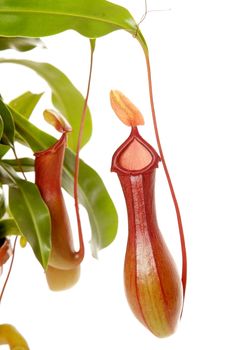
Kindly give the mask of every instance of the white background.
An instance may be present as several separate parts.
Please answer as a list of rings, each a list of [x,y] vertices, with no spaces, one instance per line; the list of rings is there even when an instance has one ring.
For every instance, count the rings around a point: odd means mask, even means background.
[[[156,109],[162,143],[181,209],[186,236],[188,256],[188,279],[186,303],[182,320],[178,327],[176,334],[166,339],[157,339],[134,318],[125,299],[123,281],[123,265],[127,234],[127,220],[124,200],[116,174],[109,173],[113,151],[128,137],[129,130],[118,121],[111,109],[108,96],[110,89],[120,89],[136,104],[145,116],[146,124],[141,130],[142,135],[155,146],[149,103],[144,57],[138,43],[127,33],[119,31],[97,40],[92,87],[89,106],[92,112],[94,129],[92,139],[82,152],[82,158],[96,169],[105,181],[119,213],[119,229],[117,238],[111,246],[100,252],[98,260],[93,259],[88,245],[90,230],[84,209],[82,211],[86,249],[86,257],[83,263],[80,281],[73,289],[60,293],[54,293],[48,290],[43,272],[33,256],[29,247],[25,249],[17,248],[15,264],[0,311],[0,323],[12,323],[24,334],[32,350],[51,349],[114,350],[130,348],[136,350],[179,350],[203,348],[213,348],[232,349],[233,280],[232,267],[233,246],[232,242],[233,226],[232,222],[233,202],[232,181],[233,177],[232,162],[233,68],[232,32],[233,28],[231,0],[211,1],[190,0],[156,1],[148,0],[149,10],[172,9],[167,11],[149,13],[141,28],[149,44],[151,57]],[[89,57],[89,47],[88,40],[73,32],[67,32],[56,36],[43,39],[49,49],[45,50],[37,49],[28,53],[2,52],[2,57],[15,57],[50,62],[65,72],[78,88],[85,94]],[[51,106],[49,90],[44,82],[31,71],[12,65],[0,65],[0,91],[5,99],[9,100],[29,89],[34,92],[46,91],[32,119],[42,125],[42,110]],[[158,218],[161,229],[180,267],[180,256],[177,225],[171,200],[161,165],[157,177],[157,188]],[[144,11],[144,1],[121,0],[115,2],[127,7],[139,22]],[[69,200],[70,212],[74,204]],[[75,227],[73,215],[71,219]]]

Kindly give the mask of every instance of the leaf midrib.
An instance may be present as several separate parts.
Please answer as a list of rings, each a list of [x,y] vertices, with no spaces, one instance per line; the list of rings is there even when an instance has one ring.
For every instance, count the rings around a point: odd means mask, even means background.
[[[33,14],[38,15],[50,15],[54,16],[54,15],[58,16],[62,16],[67,17],[67,16],[80,19],[85,19],[94,20],[100,22],[109,24],[114,25],[119,28],[122,29],[123,29],[123,27],[118,24],[118,23],[97,17],[84,15],[83,14],[81,15],[76,14],[67,12],[67,13],[60,12],[56,12],[41,10],[35,11],[37,10],[20,10],[18,9],[13,11],[5,10],[1,10],[0,8],[0,14],[9,14],[26,13],[33,15]],[[127,30],[129,31],[130,29],[129,27]],[[126,28],[126,27],[124,28],[125,30]],[[136,25],[135,28],[136,30]]]

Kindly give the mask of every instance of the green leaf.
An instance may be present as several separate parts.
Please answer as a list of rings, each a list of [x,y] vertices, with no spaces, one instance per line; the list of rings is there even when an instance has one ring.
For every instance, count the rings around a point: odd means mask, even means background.
[[[124,29],[133,34],[137,31],[137,25],[129,11],[122,7],[104,0],[55,0],[20,0],[5,0],[1,3],[0,12],[0,35],[7,36],[41,37],[56,34],[69,29],[72,29],[79,32],[83,35],[89,38],[96,38],[107,34],[118,29]]]
[[[17,225],[15,220],[11,218],[7,218],[9,219],[4,219],[0,220],[0,239],[9,236],[14,235],[21,236],[22,234]]]
[[[34,159],[28,158],[20,158],[16,159],[6,159],[2,160],[2,162],[7,164],[11,166],[16,172],[22,172],[22,170],[25,172],[30,172],[34,171]]]
[[[118,225],[118,219],[116,210],[114,205],[108,193],[105,188],[103,181],[95,171],[95,170],[90,167],[82,161],[80,161],[80,166],[79,181],[82,186],[80,186],[80,200],[87,210],[92,230],[92,242],[91,240],[93,256],[97,256],[98,250],[107,247],[115,239],[117,231]],[[70,174],[69,172],[70,182],[73,177],[74,171],[74,167],[73,170]],[[74,154],[72,154],[73,161],[74,163]],[[68,158],[68,155],[65,156]]]
[[[20,179],[13,169],[4,162],[0,162],[0,175],[3,175],[5,180],[9,185],[9,207],[12,215],[15,220],[17,225],[30,244],[33,250],[35,255],[43,267],[43,269],[47,267],[51,246],[51,227],[50,214],[48,209],[44,202],[36,185],[28,181]]]
[[[32,93],[29,91],[26,92],[13,100],[9,103],[10,106],[16,110],[23,116],[28,119],[29,119],[33,111],[43,94],[44,93],[36,94]]]
[[[84,161],[80,160],[79,183],[79,193],[80,203],[86,208],[91,226],[92,232],[92,238],[91,243],[93,255],[96,257],[99,250],[104,248],[111,244],[116,237],[118,225],[118,219],[115,207],[108,193],[102,180],[95,170],[88,166]],[[62,184],[65,190],[71,195],[73,195],[73,181],[75,165],[75,154],[69,149],[67,149],[65,155],[64,169],[63,173]]]
[[[17,224],[30,244],[37,258],[43,267],[47,267],[51,246],[51,231],[50,214],[41,197],[39,191],[35,185],[27,181],[21,180],[17,180],[17,187],[9,187],[9,208]]]
[[[3,135],[4,127],[4,123],[2,118],[0,114],[0,141]]]
[[[4,168],[0,166],[0,185],[5,184],[9,185],[13,183],[14,183],[14,181],[4,169]]]
[[[117,213],[113,203],[105,187],[103,182],[97,173],[90,167],[82,161],[80,161],[79,187],[81,204],[85,207],[88,213],[92,230],[92,246],[94,255],[98,249],[101,249],[109,245],[115,238],[117,231]],[[56,139],[42,131],[36,127],[17,112],[12,110],[12,114],[14,118],[17,131],[32,149],[34,152],[48,148],[56,142]],[[75,155],[73,151],[67,148],[65,155],[63,174],[63,186],[67,192],[73,195],[73,181],[74,175]]]
[[[34,152],[40,151],[50,147],[51,146],[57,141],[55,138],[43,131],[38,128],[28,120],[25,118],[19,113],[11,107],[9,105],[9,108],[11,111],[15,124],[16,130],[20,137],[21,138],[21,142],[25,142],[25,145],[30,147],[33,151]]]
[[[19,64],[27,67],[33,70],[43,78],[47,82],[50,87],[52,91],[52,101],[55,107],[62,113],[72,126],[73,132],[69,133],[68,144],[71,149],[75,151],[77,143],[77,132],[80,126],[82,111],[84,103],[84,98],[71,82],[62,72],[52,65],[47,63],[43,63],[35,62],[27,60],[5,59],[0,59],[0,63],[10,63]],[[82,146],[87,143],[91,136],[92,129],[91,116],[88,108],[87,112],[85,124],[83,131]]]
[[[5,145],[10,145],[8,146],[13,147],[14,143],[14,137],[15,133],[14,122],[11,113],[9,109],[2,100],[0,97],[0,115],[3,121],[4,126],[3,133],[1,140],[1,143]]]
[[[5,202],[5,198],[3,190],[1,186],[0,187],[0,218],[5,214],[6,210]]]
[[[117,214],[114,206],[106,190],[103,182],[96,172],[84,162],[80,159],[80,166],[79,183],[81,184],[79,188],[80,201],[87,210],[92,230],[92,247],[93,255],[97,256],[97,251],[109,245],[114,239],[116,235],[118,223],[117,220]],[[63,186],[68,193],[73,197],[73,181],[75,161],[75,154],[67,148],[65,158],[65,168],[63,172],[63,178],[62,182]],[[22,168],[24,172],[30,171],[34,171],[34,160],[29,158],[21,158],[17,160],[4,159],[3,162],[13,167],[15,171],[20,172]],[[19,168],[18,160],[21,163]]]
[[[45,48],[45,46],[43,42],[40,39],[36,38],[15,37],[0,37],[0,50],[13,49],[20,51],[27,51],[31,50],[36,47],[40,47]]]
[[[0,144],[0,159],[9,151],[10,147],[6,145]]]

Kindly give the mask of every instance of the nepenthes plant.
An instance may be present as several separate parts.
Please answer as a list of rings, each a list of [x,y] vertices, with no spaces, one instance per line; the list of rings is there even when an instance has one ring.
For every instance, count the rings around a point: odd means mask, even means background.
[[[21,65],[34,71],[49,84],[52,94],[52,102],[57,111],[45,110],[44,117],[62,136],[57,139],[43,131],[30,121],[30,117],[42,95],[27,92],[7,103],[3,95],[0,100],[0,182],[1,186],[0,199],[0,268],[10,268],[5,282],[1,280],[2,290],[1,301],[5,290],[12,266],[18,236],[22,247],[27,241],[45,272],[48,285],[51,290],[61,291],[74,286],[79,279],[81,262],[85,257],[85,251],[79,205],[83,205],[87,211],[92,232],[92,255],[111,244],[117,234],[117,212],[104,184],[97,172],[79,158],[80,149],[90,140],[92,125],[88,101],[91,85],[92,70],[96,40],[101,37],[117,30],[125,30],[141,46],[147,68],[148,88],[153,122],[158,151],[140,136],[138,126],[144,123],[142,115],[134,105],[119,91],[112,91],[110,95],[112,108],[124,124],[131,128],[130,137],[115,151],[112,162],[112,171],[116,172],[120,180],[127,206],[129,232],[125,258],[124,273],[125,289],[127,298],[132,311],[142,324],[158,337],[170,336],[175,330],[182,313],[185,294],[187,271],[186,253],[183,229],[179,207],[165,160],[159,136],[154,106],[149,52],[146,41],[137,23],[127,9],[104,0],[43,0],[39,2],[35,0],[0,0],[0,50],[15,49],[21,51],[27,51],[39,46],[43,48],[43,42],[39,38],[61,33],[66,30],[74,30],[90,40],[90,67],[85,98],[60,70],[50,64],[21,59],[0,58],[0,63]],[[160,161],[163,166],[176,211],[182,254],[182,272],[180,277],[175,264],[161,233],[155,207],[155,171]],[[11,349],[28,349],[27,343],[14,327],[3,323],[0,327],[0,344],[8,344]],[[74,197],[78,231],[79,249],[75,250],[70,222],[62,192],[62,188]],[[18,143],[30,148],[33,154],[31,158],[17,156]],[[35,172],[35,182],[27,180],[27,172]],[[9,197],[5,200],[6,192]]]

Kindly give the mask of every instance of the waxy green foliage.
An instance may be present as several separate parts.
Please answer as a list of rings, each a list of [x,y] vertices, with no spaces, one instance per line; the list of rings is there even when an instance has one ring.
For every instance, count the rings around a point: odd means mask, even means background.
[[[41,197],[36,185],[28,181],[21,179],[7,161],[1,160],[0,163],[0,184],[7,184],[9,187],[9,206],[14,223],[18,229],[27,239],[31,245],[36,257],[44,268],[46,268],[50,252],[50,248],[51,244],[50,239],[50,215],[48,210]],[[10,148],[15,152],[14,144],[15,140],[15,125],[10,108],[0,99],[1,134],[0,143],[0,153],[1,159]],[[4,237],[17,231],[10,224],[4,220],[0,220],[1,236]],[[18,170],[22,171],[19,160],[14,160],[17,164]],[[5,210],[1,212],[5,215]],[[31,105],[30,110],[33,109]],[[1,197],[3,198],[3,193]]]
[[[50,237],[51,230],[50,215],[47,207],[42,200],[40,193],[36,185],[26,180],[22,180],[10,166],[2,161],[0,161],[0,182],[9,185],[9,205],[10,211],[19,229],[27,239],[31,245],[34,252],[37,258],[45,269],[47,266],[51,245],[51,235]]]
[[[0,63],[12,63],[22,65],[33,70],[41,77],[46,81],[50,88],[52,93],[52,101],[54,105],[68,121],[72,127],[73,131],[69,135],[68,144],[71,149],[75,151],[77,142],[77,130],[79,130],[83,106],[84,104],[84,99],[82,95],[75,87],[69,79],[58,69],[52,65],[47,63],[34,62],[28,60],[0,59]],[[91,136],[92,128],[91,115],[88,108],[87,112],[85,124],[83,131],[82,145],[85,145],[89,140]],[[22,100],[24,106],[28,105],[26,99],[26,95],[23,101]],[[22,114],[24,116],[24,111],[19,110]],[[17,104],[19,106],[19,100]]]
[[[70,195],[73,195],[73,180],[75,165],[75,153],[77,138],[77,133],[80,123],[80,118],[83,106],[84,100],[80,93],[63,73],[52,65],[48,64],[23,60],[18,60],[0,59],[0,63],[14,63],[22,65],[32,69],[40,75],[50,85],[52,92],[52,101],[59,111],[66,116],[74,131],[69,138],[68,143],[69,147],[66,151],[65,158],[63,176],[63,187],[67,190]],[[84,206],[88,213],[92,231],[92,250],[94,255],[97,255],[98,250],[107,246],[115,239],[118,224],[117,213],[113,203],[100,177],[92,168],[82,161],[80,161],[79,188],[80,201]],[[26,119],[29,117],[28,112],[25,119],[17,110],[24,112],[27,104],[35,106],[38,97],[27,92],[10,103],[11,110],[16,126],[16,138],[31,148],[34,152],[46,149],[55,143],[56,139],[47,134],[36,127]],[[87,142],[91,135],[91,120],[90,111],[88,110],[83,136],[85,136],[83,144]],[[28,160],[21,160],[21,166],[25,170],[33,164],[28,164]],[[13,164],[15,169],[18,164]]]
[[[72,29],[91,39],[95,39],[119,29],[125,30],[137,38],[145,50],[146,44],[137,24],[128,10],[120,6],[104,0],[59,0],[55,2],[51,0],[24,0],[20,1],[14,0],[0,0],[0,35],[7,37],[28,37],[33,38],[57,34],[66,30]],[[79,187],[81,203],[85,206],[88,212],[92,229],[92,235],[93,251],[95,252],[111,243],[115,237],[117,228],[117,216],[115,208],[106,190],[102,181],[94,170],[81,161],[80,164]],[[8,60],[9,62],[22,64],[34,70],[47,81],[52,91],[52,99],[54,104],[69,121],[74,130],[79,129],[81,112],[83,101],[80,94],[62,72],[47,63],[39,63],[23,60]],[[15,106],[11,109],[16,125],[16,134],[17,140],[24,143],[34,151],[45,149],[51,146],[56,140],[49,135],[44,133],[29,122],[20,114]],[[74,131],[69,140],[69,148],[66,152],[63,176],[63,185],[69,193],[73,193],[73,182],[75,159],[74,152],[77,140]],[[82,145],[88,141],[91,135],[91,121],[88,110],[83,136]],[[26,170],[25,159],[20,166]],[[64,85],[69,91],[64,95]],[[20,106],[19,111],[24,114]],[[8,61],[2,59],[2,63]],[[11,165],[17,167],[16,163]]]
[[[43,267],[46,269],[50,253],[51,245],[51,236],[50,238],[51,230],[50,215],[47,207],[44,203],[41,197],[38,189],[36,185],[24,180],[17,180],[15,186],[9,186],[9,206],[11,213],[15,220],[19,228],[30,244],[37,258]]]
[[[0,187],[0,218],[2,218],[5,213],[6,209],[5,202],[5,198],[3,190],[1,186]],[[0,239],[1,237],[1,233],[0,234]],[[0,231],[1,232],[1,228]]]
[[[147,44],[136,22],[130,13],[126,8],[104,0],[55,0],[20,0],[0,0],[0,35],[11,37],[19,36],[26,37],[40,37],[54,35],[70,29],[74,30],[91,39],[95,39],[120,29],[127,31],[132,35],[137,38],[144,50],[147,50]]]
[[[113,203],[105,187],[103,182],[97,173],[90,167],[82,161],[80,161],[79,192],[81,205],[82,203],[87,211],[89,216],[92,232],[92,249],[95,256],[100,248],[101,249],[109,245],[115,238],[117,230],[117,214]],[[23,103],[24,98],[26,105],[31,98],[30,104],[35,106],[38,99],[32,94],[26,93],[13,101],[7,108],[11,114],[15,124],[16,136],[16,140],[20,140],[20,142],[31,148],[34,152],[46,149],[55,144],[56,139],[38,128],[28,120],[30,113],[26,113],[26,119],[12,107],[13,104],[16,109],[25,110]],[[75,165],[75,153],[70,149],[66,150],[63,174],[63,186],[71,196],[73,194],[73,181]],[[29,158],[22,158],[18,160],[8,159],[2,160],[4,166],[9,166],[16,171],[21,172],[21,170],[26,171],[30,171],[34,170],[34,160]],[[8,229],[8,226],[1,225],[3,229]]]
[[[11,114],[8,108],[3,102],[0,97],[0,114],[2,127],[1,138],[1,144],[7,145],[12,147],[14,143],[15,130],[14,126],[14,122]]]
[[[78,31],[83,35],[90,38],[96,38],[107,34],[118,29],[124,29],[134,34],[136,29],[136,24],[133,18],[125,8],[103,0],[55,0],[38,0],[1,0],[0,5],[0,34],[4,36],[15,36],[38,37],[56,34],[66,30],[71,29]]]
[[[137,39],[145,51],[148,47],[136,22],[128,10],[123,7],[104,0],[39,0],[0,0],[0,38],[3,38],[0,50],[14,47],[19,50],[27,49],[31,45],[36,45],[40,43],[29,39],[57,34],[67,30],[74,30],[92,40],[100,37],[120,29],[128,32]],[[17,63],[32,69],[44,79],[51,88],[53,105],[67,118],[73,129],[68,142],[69,147],[66,151],[63,174],[63,186],[69,193],[73,195],[73,180],[75,165],[75,154],[77,139],[77,135],[80,125],[80,121],[84,100],[79,92],[61,71],[49,64],[34,62],[26,60],[0,59],[0,63]],[[115,208],[108,194],[102,181],[96,172],[80,160],[79,188],[80,200],[87,210],[92,228],[92,241],[94,254],[100,249],[110,244],[115,237],[117,229],[117,216]],[[16,140],[31,148],[34,152],[46,149],[56,142],[54,138],[37,128],[27,120],[40,96],[34,97],[28,93],[11,102],[9,108],[14,119]],[[8,160],[4,163],[16,170],[30,170],[34,161],[26,158],[20,160],[20,166],[14,161]],[[90,114],[88,109],[82,140],[82,145],[88,142],[92,131]],[[11,146],[3,142],[0,146],[0,157],[4,156]],[[20,46],[23,41],[26,46]]]
[[[8,152],[11,147],[13,147],[15,135],[15,128],[12,116],[7,106],[5,105],[0,96],[0,159]]]
[[[22,234],[22,233],[17,225],[15,220],[12,218],[7,218],[9,219],[4,219],[0,220],[0,239],[1,239],[7,236],[13,236],[11,235],[21,236]]]
[[[3,162],[9,165],[17,172],[21,172],[23,171],[24,173],[29,172],[33,172],[34,170],[34,159],[25,157],[21,158],[15,159],[10,159],[4,158]]]
[[[22,52],[31,50],[38,46],[41,47],[45,47],[43,43],[40,39],[34,38],[14,37],[0,37],[0,50],[14,49]]]
[[[4,128],[4,123],[2,118],[0,114],[0,141],[1,139],[3,134]]]
[[[115,239],[118,224],[117,213],[113,203],[105,187],[103,182],[97,173],[89,166],[81,160],[80,162],[79,187],[80,203],[87,209],[92,230],[92,247],[95,256],[100,248],[101,249],[109,245]],[[34,152],[40,151],[48,148],[55,144],[56,139],[38,128],[20,115],[17,111],[12,110],[17,132],[25,141],[25,145],[29,146]],[[68,148],[65,153],[64,167],[63,170],[62,184],[65,190],[71,195],[73,195],[73,183],[75,167],[75,154],[72,150]],[[22,162],[22,167],[24,167],[24,162]]]
[[[43,94],[43,93],[36,94],[29,91],[28,91],[11,101],[9,105],[13,108],[17,110],[20,114],[24,116],[24,118],[30,118],[31,115],[35,107],[40,100]]]

